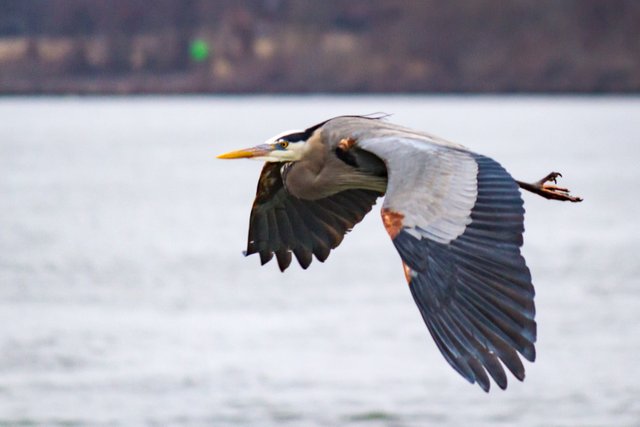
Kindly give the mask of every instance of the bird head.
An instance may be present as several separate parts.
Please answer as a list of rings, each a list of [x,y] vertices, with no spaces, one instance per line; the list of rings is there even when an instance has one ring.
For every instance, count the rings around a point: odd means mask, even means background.
[[[250,158],[270,162],[288,162],[300,160],[302,156],[307,140],[310,135],[307,131],[287,131],[269,139],[262,144],[249,148],[229,152],[216,156],[220,159],[227,159]]]

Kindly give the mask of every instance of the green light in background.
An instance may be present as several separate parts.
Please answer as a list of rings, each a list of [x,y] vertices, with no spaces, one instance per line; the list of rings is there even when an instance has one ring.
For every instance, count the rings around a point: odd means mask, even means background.
[[[196,39],[191,42],[189,50],[190,50],[190,55],[191,59],[197,62],[201,62],[206,60],[209,55],[209,47],[208,43],[204,40],[200,39]]]

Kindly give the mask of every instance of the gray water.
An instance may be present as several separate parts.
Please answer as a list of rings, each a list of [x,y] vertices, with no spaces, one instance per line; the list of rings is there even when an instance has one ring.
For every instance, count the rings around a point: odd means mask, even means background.
[[[333,97],[161,98],[0,99],[0,425],[95,426],[459,426],[463,425],[586,426],[640,425],[640,157],[640,100],[636,98]],[[392,121],[443,136],[499,160],[517,179],[534,180],[555,169],[565,173],[561,182],[586,199],[582,204],[563,204],[524,194],[527,213],[524,252],[537,288],[538,361],[526,364],[527,376],[523,384],[511,377],[507,392],[494,388],[488,395],[466,382],[447,365],[430,338],[407,289],[400,262],[375,209],[323,264],[316,262],[305,272],[295,265],[282,275],[274,263],[261,268],[256,257],[243,258],[249,211],[261,165],[256,162],[215,160],[214,154],[255,144],[286,129],[302,128],[337,114],[362,114],[381,111],[393,113]]]

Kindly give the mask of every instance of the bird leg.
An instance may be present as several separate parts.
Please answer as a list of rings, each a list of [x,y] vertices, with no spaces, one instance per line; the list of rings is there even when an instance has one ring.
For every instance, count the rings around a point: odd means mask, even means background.
[[[517,184],[523,189],[539,195],[545,198],[563,201],[580,202],[584,199],[576,196],[572,196],[567,188],[560,187],[555,185],[557,177],[563,177],[559,172],[551,172],[539,181],[532,183],[527,183],[516,180]]]

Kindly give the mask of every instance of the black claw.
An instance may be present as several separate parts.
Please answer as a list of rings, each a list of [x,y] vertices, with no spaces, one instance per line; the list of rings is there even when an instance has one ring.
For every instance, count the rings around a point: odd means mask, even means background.
[[[557,183],[557,178],[563,176],[558,172],[552,172],[549,176],[548,182],[549,181],[550,181],[554,183]]]
[[[537,183],[541,186],[545,183],[550,182],[557,183],[557,177],[562,177],[562,174],[558,172],[551,172]]]

